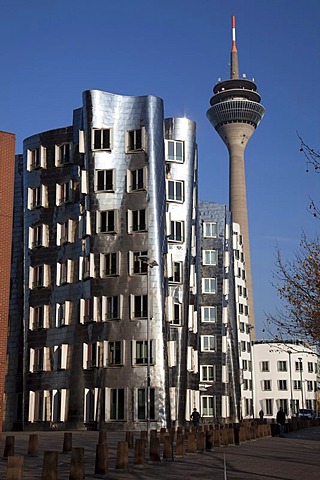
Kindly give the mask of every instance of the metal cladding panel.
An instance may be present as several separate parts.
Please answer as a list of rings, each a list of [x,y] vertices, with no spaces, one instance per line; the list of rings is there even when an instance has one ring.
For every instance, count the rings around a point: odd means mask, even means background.
[[[83,94],[86,109],[84,113],[87,149],[85,164],[89,173],[89,200],[86,204],[91,213],[92,230],[91,250],[97,258],[98,254],[117,252],[121,253],[119,275],[113,278],[95,279],[92,283],[91,296],[107,296],[123,295],[122,319],[118,321],[108,322],[98,340],[125,340],[125,360],[122,368],[109,368],[105,370],[102,384],[106,388],[128,388],[127,410],[126,415],[127,423],[133,424],[136,416],[134,401],[135,389],[147,387],[146,365],[132,365],[132,345],[134,340],[147,340],[147,319],[132,319],[130,309],[130,295],[147,295],[147,275],[129,275],[129,252],[147,252],[150,261],[156,261],[158,266],[149,269],[149,291],[152,308],[150,327],[150,338],[154,345],[153,360],[150,372],[151,378],[151,387],[156,389],[156,402],[158,415],[153,425],[158,427],[168,425],[168,399],[166,383],[166,343],[164,323],[164,266],[163,255],[166,250],[166,240],[164,228],[165,212],[164,146],[163,131],[163,103],[161,99],[152,96],[136,97],[122,96],[100,91],[88,91]],[[117,210],[117,233],[110,235],[97,233],[96,217],[98,211]],[[90,151],[92,128],[110,128],[112,132],[112,146],[110,151]],[[95,171],[100,169],[111,169],[114,173],[114,187],[112,192],[95,192]],[[147,222],[145,231],[130,233],[128,211],[145,210]],[[141,168],[146,169],[146,187],[138,191],[128,189],[128,172]],[[143,128],[145,142],[141,151],[128,152],[127,139],[127,131]]]
[[[187,345],[192,345],[196,348],[197,342],[193,335],[189,334],[188,325],[189,304],[192,303],[190,292],[190,275],[192,259],[191,251],[192,239],[193,211],[196,207],[195,203],[197,196],[193,194],[197,183],[196,148],[196,123],[186,118],[167,118],[165,122],[165,140],[175,140],[183,142],[184,150],[184,162],[167,162],[167,180],[173,180],[182,181],[184,186],[184,201],[180,203],[167,201],[167,207],[173,221],[184,221],[184,241],[180,243],[168,242],[168,251],[172,256],[174,261],[183,261],[183,283],[177,286],[169,287],[169,295],[181,299],[182,313],[182,319],[181,326],[172,326],[170,330],[171,340],[176,340],[177,350],[177,361],[171,380],[171,386],[176,387],[177,399],[176,403],[178,424],[183,424],[185,420],[186,392],[187,387],[197,389],[191,376],[187,371]]]

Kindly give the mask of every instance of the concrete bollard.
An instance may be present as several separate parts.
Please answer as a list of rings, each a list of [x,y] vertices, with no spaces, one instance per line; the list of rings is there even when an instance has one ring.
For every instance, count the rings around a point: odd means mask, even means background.
[[[221,445],[223,446],[227,446],[228,444],[228,434],[229,428],[223,428],[221,431]]]
[[[71,459],[70,471],[69,480],[81,480],[85,477],[84,460],[84,448],[78,447],[74,448],[72,448]]]
[[[221,443],[221,439],[220,430],[218,429],[216,430],[214,430],[214,447],[220,447]]]
[[[160,431],[160,443],[164,443],[164,437],[166,434],[166,428],[161,428]]]
[[[230,427],[227,429],[228,433],[228,445],[235,445],[235,441],[234,428],[232,427]]]
[[[29,437],[28,450],[27,454],[31,456],[36,456],[38,451],[38,434],[30,434]]]
[[[15,456],[11,455],[13,456],[8,456],[7,470],[7,474],[6,479],[9,480],[23,480],[23,471],[24,457],[22,456]]]
[[[95,468],[95,475],[103,475],[107,474],[108,470],[108,448],[106,444],[102,443],[97,445],[96,446]]]
[[[134,445],[133,432],[131,431],[126,431],[126,436],[125,440],[128,444],[128,448],[131,449],[132,449]]]
[[[42,474],[41,479],[44,480],[58,480],[57,472],[58,462],[58,452],[54,451],[45,451],[44,454],[43,459]]]
[[[202,431],[197,433],[196,442],[197,451],[203,453],[205,449],[205,445],[204,440],[205,439],[204,432]]]
[[[135,443],[134,458],[134,465],[142,467],[144,465],[145,461],[145,444],[144,440],[138,439],[137,438]]]
[[[251,427],[249,426],[245,426],[245,437],[246,441],[251,441]]]
[[[128,443],[125,441],[119,441],[118,443],[116,461],[116,469],[121,470],[127,470],[128,466]]]
[[[187,453],[192,454],[196,453],[196,438],[194,433],[189,433],[187,437]]]
[[[205,441],[205,445],[206,451],[212,451],[214,446],[214,438],[213,431],[211,430],[207,430],[206,432]]]
[[[145,444],[149,443],[148,442],[148,432],[146,431],[141,431],[140,438],[145,441]]]
[[[15,437],[13,436],[6,436],[5,445],[3,456],[5,458],[9,456],[14,456],[14,449]]]
[[[169,432],[170,435],[173,443],[174,442],[176,441],[176,431],[175,427],[170,427]]]
[[[176,445],[176,457],[182,458],[185,454],[184,437],[184,435],[179,433],[177,434]]]
[[[157,431],[156,429],[152,429],[150,432],[150,439],[153,438],[157,438]]]
[[[72,452],[72,433],[70,432],[66,432],[64,433],[64,437],[62,453],[67,453]]]
[[[163,460],[173,460],[173,448],[172,439],[171,435],[166,435],[164,438],[163,456]]]
[[[179,434],[183,434],[183,428],[179,426],[178,428],[177,426],[177,436]]]
[[[153,436],[153,438],[151,435],[150,442],[150,449],[149,456],[150,462],[160,462],[160,443],[159,438]]]
[[[107,431],[105,430],[101,430],[100,432],[99,430],[98,444],[107,444]]]

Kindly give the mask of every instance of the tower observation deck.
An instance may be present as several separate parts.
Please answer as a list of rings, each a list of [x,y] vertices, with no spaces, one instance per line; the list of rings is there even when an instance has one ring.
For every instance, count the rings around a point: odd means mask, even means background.
[[[229,208],[232,214],[233,221],[240,225],[244,248],[247,290],[248,294],[249,318],[250,325],[254,328],[254,311],[251,270],[250,249],[247,207],[244,156],[245,147],[261,120],[265,112],[264,107],[260,104],[261,99],[254,81],[244,78],[239,78],[238,57],[235,34],[235,16],[232,16],[232,42],[230,72],[230,79],[218,82],[213,89],[214,94],[210,101],[210,107],[207,113],[207,117],[228,148],[229,154]]]

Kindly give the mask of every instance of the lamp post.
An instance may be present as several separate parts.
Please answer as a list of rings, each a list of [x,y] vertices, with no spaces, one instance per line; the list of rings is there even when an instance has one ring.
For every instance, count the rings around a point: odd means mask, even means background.
[[[292,417],[294,412],[293,411],[293,397],[292,380],[292,374],[291,357],[292,351],[290,350],[287,351],[289,358],[289,373],[290,391],[290,407],[291,419]]]
[[[302,405],[301,407],[303,410],[304,406],[304,396],[303,387],[302,370],[302,357],[300,357],[298,358],[299,362],[300,375],[301,389],[301,395]]]
[[[151,269],[156,266],[159,266],[155,260],[150,260],[147,255],[139,255],[139,260],[143,263],[147,265],[147,323],[146,327],[147,345],[147,439],[148,445],[150,440],[150,383],[151,385],[150,376],[150,332],[150,323],[151,311],[150,290],[150,277]]]

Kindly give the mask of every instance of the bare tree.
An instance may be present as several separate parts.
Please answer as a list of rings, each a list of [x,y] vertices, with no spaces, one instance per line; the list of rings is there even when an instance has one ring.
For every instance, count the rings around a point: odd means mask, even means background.
[[[276,336],[280,338],[283,335],[296,338],[309,340],[311,339],[320,346],[320,244],[318,236],[314,241],[308,241],[304,234],[301,239],[299,251],[295,253],[292,261],[284,261],[278,246],[276,250],[276,269],[274,275],[276,281],[274,285],[282,302],[283,308],[278,310],[276,314],[268,315],[266,327],[268,331],[276,329]]]
[[[303,141],[302,137],[298,134],[300,142],[300,151],[304,154],[306,161],[306,172],[309,172],[310,168],[316,172],[316,173],[320,173],[320,152],[311,148]],[[315,201],[311,199],[310,202],[309,208],[314,217],[320,218],[320,207]]]

